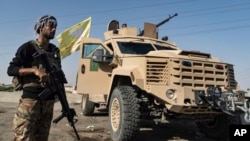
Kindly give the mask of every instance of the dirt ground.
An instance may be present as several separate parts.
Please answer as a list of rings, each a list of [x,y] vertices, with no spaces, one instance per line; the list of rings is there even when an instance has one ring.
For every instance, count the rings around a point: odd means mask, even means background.
[[[140,134],[136,137],[135,141],[202,141],[215,141],[208,138],[203,134],[201,133],[193,122],[183,121],[176,121],[170,123],[155,125],[148,128],[142,128]],[[97,113],[90,117],[86,117],[81,115],[80,99],[79,95],[75,94],[68,94],[68,100],[71,108],[74,108],[78,116],[75,118],[79,120],[75,125],[76,128],[80,137],[80,141],[112,141],[109,133],[108,126],[108,113]],[[13,134],[11,131],[11,125],[12,121],[16,108],[18,99],[21,94],[2,94],[0,91],[0,141],[9,141],[13,140]],[[68,125],[67,119],[65,117],[55,125],[52,126],[50,134],[49,141],[76,141],[76,137],[72,127]],[[54,118],[58,117],[61,113],[61,106],[58,101],[55,105],[54,114]],[[5,95],[8,98],[4,98]]]

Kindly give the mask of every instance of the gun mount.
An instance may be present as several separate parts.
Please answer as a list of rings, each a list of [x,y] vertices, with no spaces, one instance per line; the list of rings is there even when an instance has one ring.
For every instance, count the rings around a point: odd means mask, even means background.
[[[143,36],[158,39],[158,33],[157,28],[161,26],[167,22],[174,17],[178,15],[176,12],[175,14],[171,16],[171,15],[166,19],[162,21],[157,24],[154,24],[146,22],[144,24],[144,28],[138,35],[137,32],[137,28],[129,27],[127,27],[127,23],[122,25],[126,25],[126,26],[119,27],[119,21],[115,20],[110,21],[110,23],[108,25],[107,32],[105,34],[105,38],[108,39],[112,37],[113,36],[119,35],[122,36],[130,35],[135,36]],[[163,40],[167,40],[168,39],[167,37],[163,37]]]

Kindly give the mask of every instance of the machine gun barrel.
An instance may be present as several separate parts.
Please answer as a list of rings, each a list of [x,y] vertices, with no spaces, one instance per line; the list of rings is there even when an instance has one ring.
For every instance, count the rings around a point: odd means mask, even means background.
[[[168,15],[170,16],[169,17],[156,25],[156,27],[158,27],[164,24],[174,17],[178,15],[176,12],[173,16]]]
[[[169,17],[161,22],[155,25],[156,27],[157,28],[162,25],[169,21],[170,19],[178,15],[176,12],[173,16],[168,15],[170,16]],[[140,32],[138,35],[138,36],[142,36],[144,33],[144,29],[141,31]]]

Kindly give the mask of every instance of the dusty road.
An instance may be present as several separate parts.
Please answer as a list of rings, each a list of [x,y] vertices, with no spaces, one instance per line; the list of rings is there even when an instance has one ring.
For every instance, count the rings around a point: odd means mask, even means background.
[[[137,141],[215,141],[208,138],[200,132],[194,123],[190,122],[178,121],[157,126],[153,126],[149,128],[142,128],[140,133],[135,140]],[[75,125],[82,141],[112,141],[108,129],[108,117],[107,113],[97,113],[93,116],[87,117],[81,115],[80,102],[80,96],[76,94],[68,94],[68,99],[71,108],[74,108],[77,113],[77,117],[78,121]],[[0,92],[0,141],[11,141],[13,137],[11,130],[11,125],[12,121],[20,94],[16,93],[4,93]],[[66,117],[56,124],[52,126],[50,134],[49,141],[75,141],[76,139],[75,134],[71,126],[69,126]],[[55,103],[54,117],[60,116],[61,106],[59,102]]]

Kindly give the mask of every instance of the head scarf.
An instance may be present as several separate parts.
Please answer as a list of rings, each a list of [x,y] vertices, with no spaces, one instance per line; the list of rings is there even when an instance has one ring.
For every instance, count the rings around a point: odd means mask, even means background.
[[[57,25],[57,21],[55,17],[50,15],[45,15],[43,16],[37,20],[35,25],[34,28],[35,32],[38,34],[40,34],[40,29],[44,27],[47,23],[49,23],[53,26],[56,27]]]

